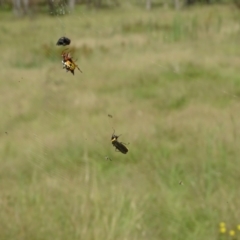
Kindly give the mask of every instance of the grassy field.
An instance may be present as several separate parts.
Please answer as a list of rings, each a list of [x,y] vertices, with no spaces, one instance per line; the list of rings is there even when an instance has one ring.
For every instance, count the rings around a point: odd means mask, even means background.
[[[39,15],[32,19],[14,19],[10,13],[0,13],[0,49],[1,53],[0,86],[1,115],[0,122],[0,240],[149,240],[219,240],[218,225],[221,221],[227,222],[227,232],[240,223],[239,183],[240,131],[240,13],[230,5],[191,8],[177,12],[170,9],[157,8],[150,12],[128,5],[121,8],[89,12],[79,7],[75,12],[65,16],[51,17]],[[76,71],[74,76],[62,69],[61,56],[62,48],[55,45],[61,35],[66,35],[72,39],[71,50],[83,73]],[[119,140],[128,143],[129,153],[125,155],[115,152],[110,140],[113,128],[122,135]],[[222,239],[229,239],[228,233]]]

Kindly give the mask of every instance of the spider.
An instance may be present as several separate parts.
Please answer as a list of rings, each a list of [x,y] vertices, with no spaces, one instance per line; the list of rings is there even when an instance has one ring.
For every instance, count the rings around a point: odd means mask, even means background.
[[[67,73],[69,70],[74,76],[74,71],[76,67],[80,72],[82,72],[81,70],[76,63],[75,63],[70,55],[70,53],[68,53],[62,52],[62,60],[63,68],[66,69]]]

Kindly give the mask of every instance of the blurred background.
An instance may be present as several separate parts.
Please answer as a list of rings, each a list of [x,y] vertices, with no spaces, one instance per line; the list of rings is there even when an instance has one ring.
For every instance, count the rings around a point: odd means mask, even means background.
[[[67,240],[145,240],[172,239],[187,240],[240,239],[240,209],[239,205],[240,107],[240,1],[160,0],[101,0],[83,1],[0,0],[0,48],[1,54],[0,77],[0,207],[0,239],[7,240]],[[83,73],[76,69],[74,75],[62,69],[61,56],[63,51],[70,52]],[[111,136],[114,131],[130,150],[126,155],[116,152],[111,143]],[[61,36],[71,38],[71,44],[65,47],[55,45]]]

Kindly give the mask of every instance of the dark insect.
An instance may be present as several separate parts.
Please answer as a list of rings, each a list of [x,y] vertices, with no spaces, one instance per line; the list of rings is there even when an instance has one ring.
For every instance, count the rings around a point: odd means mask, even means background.
[[[62,52],[62,60],[63,68],[65,68],[67,72],[70,71],[74,76],[74,71],[76,67],[80,72],[82,72],[76,63],[73,61],[71,55],[70,57],[70,53],[66,53]]]
[[[56,45],[60,45],[65,46],[70,44],[71,42],[72,41],[68,38],[66,37],[63,37],[59,38],[59,39],[56,44]]]
[[[118,139],[120,135],[118,136],[114,134],[115,133],[115,129],[114,132],[114,133],[112,135],[111,140],[112,144],[115,148],[115,151],[119,151],[124,154],[126,154],[128,151],[127,147],[122,143],[117,141],[119,140]]]
[[[114,117],[110,114],[108,114],[108,117],[112,118]]]

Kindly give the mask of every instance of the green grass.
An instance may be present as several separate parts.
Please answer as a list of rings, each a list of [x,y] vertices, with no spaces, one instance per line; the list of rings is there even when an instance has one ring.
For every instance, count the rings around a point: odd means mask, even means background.
[[[1,39],[0,94],[1,109],[0,128],[0,178],[1,196],[0,239],[48,240],[85,239],[133,240],[150,239],[209,240],[218,239],[218,225],[222,220],[227,223],[228,230],[240,223],[239,191],[240,119],[239,35],[240,23],[237,13],[228,5],[204,7],[200,6],[179,12],[168,9],[157,8],[150,12],[128,5],[119,8],[89,12],[81,8],[66,16],[50,17],[39,15],[32,19],[13,19],[10,14],[0,18],[3,24],[0,28]],[[62,69],[61,58],[62,48],[55,45],[59,37],[65,34],[72,39],[71,47],[72,53],[83,73],[76,71],[74,76]],[[121,135],[120,141],[128,143],[129,153],[125,155],[115,152],[110,140],[114,128]]]

